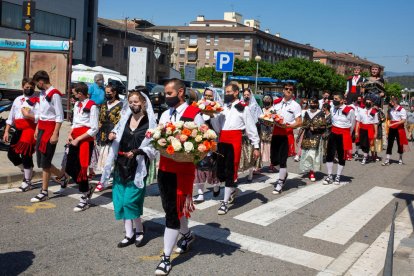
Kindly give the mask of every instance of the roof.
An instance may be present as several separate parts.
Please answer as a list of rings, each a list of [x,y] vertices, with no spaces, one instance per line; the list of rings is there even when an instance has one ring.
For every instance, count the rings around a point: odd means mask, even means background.
[[[103,26],[106,28],[116,31],[125,32],[125,24],[120,23],[114,20],[101,18],[98,18],[97,22],[99,28],[99,25]],[[143,37],[144,38],[152,41],[156,40],[158,44],[166,44],[168,43],[148,35],[145,33],[141,31],[133,29],[128,28],[127,31],[128,34],[132,34]]]
[[[315,51],[313,57],[316,58],[325,58],[347,62],[364,65],[368,65],[377,64],[374,62],[372,62],[366,59],[363,59],[351,53],[339,53],[331,51],[327,51],[315,48],[314,49]]]
[[[245,26],[242,24],[234,21],[222,20],[206,20],[200,21],[194,20],[196,21],[192,21],[188,24],[236,24],[241,26]]]

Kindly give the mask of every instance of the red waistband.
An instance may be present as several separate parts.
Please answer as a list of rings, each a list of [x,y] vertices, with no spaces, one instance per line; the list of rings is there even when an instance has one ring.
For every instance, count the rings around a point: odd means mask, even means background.
[[[55,121],[47,121],[39,120],[38,123],[38,128],[41,129],[50,129],[55,127],[56,123]]]
[[[369,130],[370,129],[374,129],[374,124],[366,124],[360,123],[360,128],[363,129]]]
[[[83,126],[82,127],[74,128],[73,128],[71,133],[72,137],[73,138],[75,139],[85,133],[91,128]],[[93,141],[94,139],[94,137],[90,137],[90,135],[88,138],[83,140],[84,141]]]
[[[228,143],[232,143],[241,144],[242,137],[243,133],[242,130],[222,130],[220,133],[219,142]]]
[[[339,134],[350,134],[350,128],[341,128],[334,126],[333,125],[331,129],[332,133]]]
[[[273,135],[280,135],[285,136],[293,134],[293,129],[291,128],[283,128],[276,126],[275,126],[273,130]]]
[[[14,122],[16,128],[20,130],[29,129],[27,128],[34,129],[36,128],[36,125],[34,121],[29,119],[16,119]]]
[[[389,128],[398,129],[404,129],[404,124],[400,124],[392,127]],[[390,124],[392,124],[400,122],[401,121],[391,121]]]

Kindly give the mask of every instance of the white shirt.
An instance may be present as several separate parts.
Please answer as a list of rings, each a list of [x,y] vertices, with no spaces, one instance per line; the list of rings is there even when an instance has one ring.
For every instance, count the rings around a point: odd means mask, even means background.
[[[38,119],[44,121],[54,121],[57,123],[62,123],[64,119],[64,115],[63,111],[62,102],[61,96],[57,94],[54,94],[50,102],[47,101],[45,97],[46,97],[48,93],[54,89],[53,85],[50,88],[45,91],[41,91],[39,96],[40,98],[40,103],[38,115]]]
[[[211,123],[216,132],[220,132],[222,130],[245,130],[246,133],[254,148],[258,149],[259,147],[260,140],[255,123],[254,124],[254,119],[248,106],[245,106],[243,112],[238,111],[235,106],[241,101],[235,100],[230,106],[226,105],[223,107],[223,111],[216,117],[211,119]]]
[[[162,113],[159,123],[164,124],[168,123],[169,122],[176,122],[180,121],[181,118],[189,104],[186,103],[182,103],[177,109],[176,107],[176,112],[174,113],[175,108],[170,108]],[[197,125],[201,125],[204,124],[204,120],[200,114],[197,114],[194,119],[194,121]]]
[[[403,108],[402,107],[400,111],[397,111],[398,108],[400,108],[400,106],[399,106],[392,108],[390,111],[390,117],[391,121],[397,121],[406,120],[407,118],[407,113],[405,109]]]
[[[93,137],[97,134],[98,130],[98,119],[99,113],[98,109],[96,105],[93,105],[90,110],[90,112],[86,112],[83,110],[89,100],[90,99],[85,99],[85,100],[81,102],[77,101],[75,104],[73,111],[73,116],[72,129],[80,127],[87,127],[91,128],[86,132],[89,136]],[[83,106],[78,106],[79,104],[80,102]]]
[[[274,105],[274,109],[277,115],[282,116],[284,120],[284,123],[289,124],[294,124],[296,120],[296,118],[300,117],[302,114],[302,110],[300,106],[297,102],[292,99],[286,102],[283,98],[282,101]]]
[[[6,119],[6,124],[11,125],[13,125],[15,120],[20,119],[25,119],[21,111],[22,107],[30,109],[29,113],[35,116],[35,122],[37,122],[36,118],[37,118],[39,106],[39,103],[37,103],[33,106],[29,105],[27,101],[34,96],[28,97],[23,95],[18,97],[14,100],[14,101],[7,120]]]
[[[319,102],[319,109],[322,110],[323,106],[324,102],[325,104],[325,99],[320,99]],[[330,105],[332,106],[331,100],[327,100]]]
[[[379,120],[378,119],[378,113],[377,111],[373,117],[371,114],[372,108],[368,109],[364,108],[359,108],[355,114],[356,114],[356,121],[357,121],[364,124],[378,124]]]
[[[355,112],[352,108],[346,116],[343,112],[343,109],[348,106],[344,104],[343,105],[337,108],[333,106],[331,109],[332,125],[339,128],[351,128],[351,133],[353,129],[355,124]]]

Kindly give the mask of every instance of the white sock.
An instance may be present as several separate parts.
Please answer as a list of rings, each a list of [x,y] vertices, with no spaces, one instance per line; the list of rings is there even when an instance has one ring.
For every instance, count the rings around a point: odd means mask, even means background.
[[[252,180],[253,178],[253,176],[254,168],[251,168],[250,167],[249,172],[248,180]]]
[[[30,181],[31,181],[32,178],[32,174],[33,168],[29,168],[31,169],[24,169],[24,176],[25,180]]]
[[[387,160],[391,159],[390,158],[390,154],[387,154],[386,157]]]
[[[133,221],[131,220],[124,220],[125,232],[126,233],[125,236],[129,238],[130,238],[134,235],[133,230]],[[127,239],[124,239],[120,242],[125,243],[129,242],[128,241]]]
[[[332,175],[333,166],[333,162],[326,162],[327,170],[329,176]]]
[[[364,152],[363,155],[365,160],[367,157],[368,155],[369,154]]]
[[[284,180],[286,178],[287,172],[287,168],[280,168],[279,173],[279,178],[280,180]]]
[[[136,230],[134,231],[139,232],[143,232],[143,226],[141,218],[137,218],[133,220]]]
[[[198,195],[203,195],[204,193],[204,185],[205,187],[204,183],[198,183],[196,184],[197,190]]]
[[[342,173],[344,166],[338,164],[337,171],[337,176],[341,176],[342,174]]]
[[[224,199],[222,200],[226,203],[228,203],[231,193],[234,191],[234,188],[230,187],[225,187]]]
[[[169,257],[170,256],[171,256],[172,251],[177,241],[178,236],[179,234],[179,230],[168,228],[166,226],[164,234],[164,254]]]
[[[188,227],[188,218],[184,216],[182,218],[181,216],[180,223],[180,233],[182,234],[186,234],[190,231]]]

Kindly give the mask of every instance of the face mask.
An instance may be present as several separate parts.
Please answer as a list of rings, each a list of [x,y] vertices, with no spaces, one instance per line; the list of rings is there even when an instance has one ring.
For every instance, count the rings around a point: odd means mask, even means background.
[[[225,103],[229,103],[233,102],[234,98],[235,99],[233,94],[227,94],[225,95],[224,96],[224,101]]]
[[[360,105],[361,103],[360,99],[359,101],[358,99],[357,104]]]
[[[265,104],[263,105],[267,107],[271,106],[271,102],[265,101],[267,102],[262,103]]]
[[[335,106],[339,106],[340,105],[340,101],[334,100],[333,101],[333,105]]]
[[[328,101],[328,97],[327,97],[322,98],[326,101],[327,99]]]
[[[370,109],[372,106],[372,104],[370,103],[366,103],[365,105],[367,109]]]
[[[306,104],[302,104],[302,108],[306,108],[307,105]]]
[[[113,95],[109,94],[105,94],[105,98],[108,100],[112,100],[113,99]]]
[[[34,89],[24,89],[23,94],[24,92],[24,95],[28,96],[32,96],[34,93]]]
[[[167,106],[171,107],[175,107],[180,101],[178,97],[179,96],[175,96],[173,97],[167,97],[165,98],[165,102],[167,105]]]
[[[40,90],[44,90],[43,87],[42,87],[38,85],[35,86]]]
[[[244,97],[244,101],[247,102],[251,101],[250,100],[250,97]]]
[[[313,109],[317,109],[318,107],[318,105],[312,105],[314,104],[310,105],[310,108]]]
[[[141,112],[142,107],[140,106],[133,106],[131,105],[129,106],[132,112],[132,113],[137,114]]]
[[[390,103],[389,102],[389,107],[393,108],[394,106],[394,104]]]

